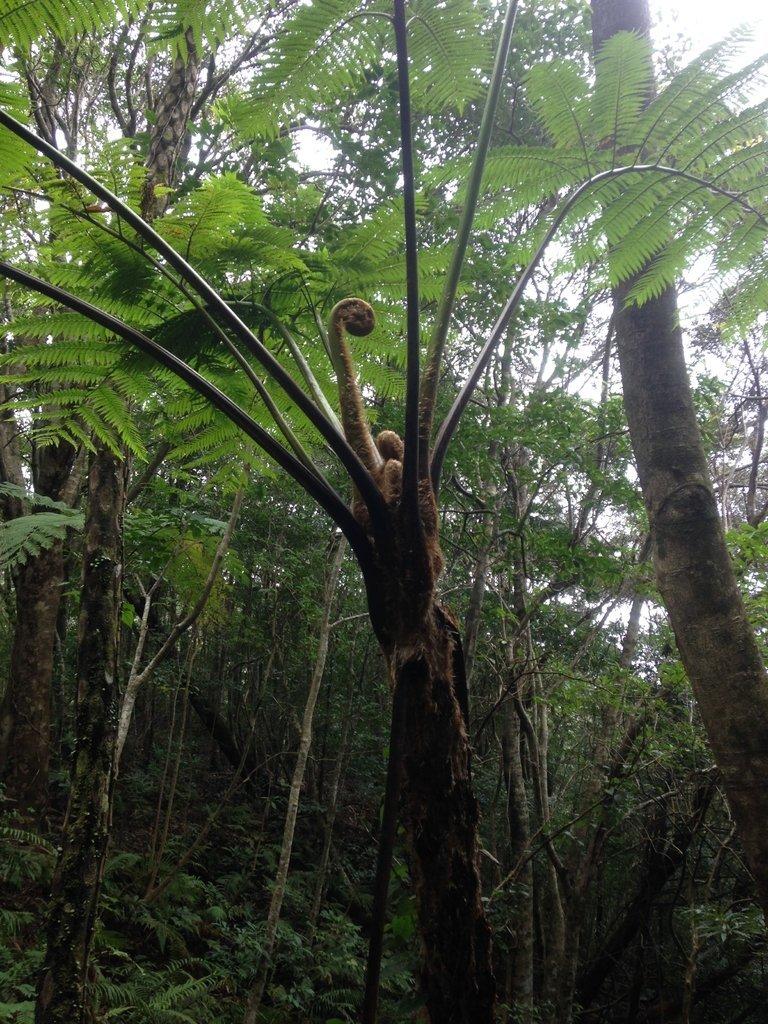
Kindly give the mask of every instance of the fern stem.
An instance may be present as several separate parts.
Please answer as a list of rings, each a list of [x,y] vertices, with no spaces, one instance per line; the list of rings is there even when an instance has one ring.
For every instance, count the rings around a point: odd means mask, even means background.
[[[5,262],[0,260],[0,275],[50,298],[114,333],[168,369],[201,395],[238,427],[261,448],[327,512],[347,537],[365,574],[371,563],[370,546],[361,528],[340,496],[328,485],[311,472],[238,405],[185,362],[147,336],[103,310],[76,296]]]
[[[670,166],[653,164],[643,165],[636,164],[606,170],[591,177],[566,198],[532,257],[520,275],[509,298],[479,354],[466,381],[453,403],[438,432],[430,469],[433,488],[437,494],[447,448],[463,413],[475,389],[521,300],[524,292],[552,239],[575,204],[591,189],[607,181],[631,174],[656,173],[689,181],[710,192],[727,198],[755,217],[762,226],[768,229],[768,219],[741,195],[730,191],[700,176]]]
[[[209,283],[137,213],[73,161],[4,111],[0,109],[0,124],[45,156],[56,166],[81,183],[127,223],[157,251],[195,290],[254,355],[275,381],[296,404],[318,430],[339,458],[364,499],[374,522],[386,530],[387,515],[386,505],[371,475],[346,440],[272,354],[252,333]]]
[[[429,471],[429,449],[443,353],[474,219],[492,134],[517,14],[518,0],[508,0],[505,16],[497,48],[479,133],[472,168],[467,185],[466,195],[453,253],[437,312],[434,326],[427,353],[427,362],[421,386],[419,440],[421,473],[426,476]]]
[[[418,522],[419,514],[418,498],[419,466],[419,422],[420,348],[418,258],[413,147],[405,4],[405,0],[394,0],[394,24],[397,58],[397,69],[403,184],[405,235],[406,305],[406,340],[407,344],[405,424],[403,478],[403,502],[407,512],[414,522]]]

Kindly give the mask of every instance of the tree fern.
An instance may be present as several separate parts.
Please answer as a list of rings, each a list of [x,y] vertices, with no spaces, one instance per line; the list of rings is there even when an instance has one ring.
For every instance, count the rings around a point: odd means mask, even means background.
[[[566,61],[556,61],[549,64],[542,64],[533,69],[526,79],[526,93],[534,111],[541,122],[556,149],[574,150],[579,148],[588,164],[591,156],[590,109],[590,91],[589,84],[582,71],[576,64]]]
[[[485,3],[467,4],[461,0],[445,0],[437,4],[432,0],[412,0],[408,7],[409,29],[409,55],[413,70],[411,89],[415,105],[430,109],[454,107],[461,111],[467,103],[484,95],[483,73],[490,67],[491,53],[487,28],[491,20]]]
[[[146,33],[151,51],[169,47],[177,49],[184,55],[186,51],[188,30],[198,47],[203,47],[214,53],[226,40],[236,38],[239,33],[247,30],[248,16],[253,14],[253,10],[235,0],[174,0],[169,2],[152,5],[148,12]]]
[[[616,165],[616,154],[622,152],[626,146],[631,144],[644,104],[648,98],[651,82],[650,44],[646,40],[631,33],[619,34],[610,46],[606,46],[597,57],[597,74],[591,105],[592,122],[589,135],[602,146],[606,140],[612,149],[612,164]]]
[[[19,144],[19,140],[8,133],[2,132],[0,136],[0,171],[6,185],[14,185],[22,175],[29,164],[34,162],[34,158],[30,158],[29,151]],[[26,119],[28,102],[25,92],[18,82],[0,82],[0,105],[21,120]]]
[[[250,87],[247,96],[232,97],[218,105],[219,115],[245,137],[276,137],[281,127],[304,110],[334,102],[362,80],[365,70],[379,61],[388,24],[369,12],[376,6],[369,2],[362,5],[351,0],[317,0],[310,5],[301,5],[287,22],[265,57],[262,72]]]

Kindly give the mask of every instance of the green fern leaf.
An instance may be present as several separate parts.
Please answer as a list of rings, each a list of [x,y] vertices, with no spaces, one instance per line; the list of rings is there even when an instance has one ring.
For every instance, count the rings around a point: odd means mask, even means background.
[[[525,83],[527,97],[555,147],[567,149],[580,148],[586,162],[590,163],[589,85],[577,65],[564,61],[555,61],[548,64],[540,64],[530,72]]]
[[[0,0],[0,47],[13,46],[25,48],[50,32],[65,40],[82,33],[93,33],[119,21],[124,22],[135,16],[146,4],[148,0]]]
[[[83,514],[72,509],[65,512],[54,512],[46,511],[18,517],[0,525],[0,568],[12,569],[24,563],[30,558],[51,547],[59,540],[63,540],[69,529],[82,530],[84,522]]]
[[[622,32],[615,35],[606,42],[596,59],[597,68],[596,83],[591,103],[592,115],[591,134],[599,146],[609,145],[612,152],[611,166],[616,166],[616,153],[621,153],[629,144],[636,130],[637,122],[651,87],[650,43],[630,32]]]

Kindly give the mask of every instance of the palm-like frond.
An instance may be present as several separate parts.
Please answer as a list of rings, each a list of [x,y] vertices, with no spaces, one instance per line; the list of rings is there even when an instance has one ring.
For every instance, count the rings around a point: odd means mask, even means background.
[[[468,102],[477,99],[484,94],[483,73],[489,67],[491,55],[487,34],[483,32],[488,15],[482,4],[468,5],[460,0],[443,0],[439,3],[429,0],[412,0],[409,6],[409,56],[412,69],[411,97],[416,105],[433,109],[452,107],[462,110]]]
[[[589,84],[578,65],[567,61],[557,61],[550,64],[541,64],[532,70],[527,79],[526,88],[529,101],[556,149],[572,150],[580,148],[585,160],[589,162],[591,147],[589,91]]]
[[[739,268],[749,279],[766,242],[768,142],[768,101],[752,98],[763,90],[768,55],[734,72],[729,66],[746,37],[741,31],[685,67],[647,105],[650,83],[648,42],[627,32],[612,37],[598,56],[598,72],[594,81],[574,64],[558,61],[538,65],[525,81],[528,98],[551,144],[535,148],[505,147],[491,154],[484,177],[485,198],[496,202],[502,196],[510,211],[533,210],[555,200],[571,205],[568,195],[580,197],[561,222],[562,240],[567,240],[569,225],[581,224],[580,236],[572,255],[583,263],[607,251],[610,281],[615,284],[636,277],[628,300],[640,303],[659,292],[703,254],[726,272]],[[449,181],[458,183],[465,168],[458,162],[437,172],[429,184],[442,187]],[[545,229],[552,216],[563,216],[545,213],[541,222]]]
[[[651,88],[650,43],[630,33],[623,33],[615,37],[614,45],[606,46],[597,57],[597,75],[591,102],[592,121],[590,135],[600,145],[610,145],[615,165],[617,153],[621,153],[627,145],[631,145],[640,115]]]
[[[65,40],[82,33],[94,32],[121,21],[126,21],[146,6],[147,0],[0,0],[0,47],[12,45],[24,48],[37,41],[48,31]]]
[[[362,81],[366,69],[376,64],[380,58],[387,23],[370,14],[371,3],[361,5],[351,0],[317,0],[310,5],[301,5],[288,21],[265,56],[261,71],[245,96],[232,97],[219,105],[219,114],[242,135],[275,137],[283,125],[289,123],[303,112],[331,104]]]

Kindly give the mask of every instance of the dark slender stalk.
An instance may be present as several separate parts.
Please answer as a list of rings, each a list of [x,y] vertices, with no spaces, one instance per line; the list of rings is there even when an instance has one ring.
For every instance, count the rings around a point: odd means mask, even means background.
[[[635,173],[656,173],[689,181],[717,195],[723,196],[757,218],[761,224],[768,229],[768,220],[740,195],[723,188],[699,176],[664,165],[648,164],[644,165],[636,164],[607,170],[596,174],[580,185],[563,203],[531,259],[519,277],[510,296],[478,356],[466,381],[453,403],[438,432],[433,452],[430,470],[433,488],[437,494],[447,448],[460,420],[461,416],[520,302],[526,287],[536,270],[547,248],[561,225],[576,203],[592,188],[612,179]]]
[[[387,901],[394,847],[397,830],[405,725],[405,701],[398,681],[394,689],[386,783],[378,848],[363,1004],[361,1014],[361,1024],[376,1024]]]
[[[0,275],[52,299],[108,329],[167,368],[205,398],[257,444],[328,513],[343,531],[359,558],[368,556],[367,543],[360,527],[341,498],[330,486],[323,482],[249,416],[243,409],[186,363],[145,335],[92,304],[26,272],[0,261]]]
[[[394,0],[394,25],[396,45],[404,204],[407,332],[406,397],[403,478],[403,501],[406,511],[414,521],[418,521],[419,442],[420,335],[419,316],[418,248],[416,220],[415,184],[407,43],[407,30],[404,0]]]
[[[369,508],[372,518],[384,522],[386,518],[385,503],[372,477],[343,436],[264,345],[255,336],[212,286],[137,213],[119,199],[109,190],[62,153],[4,111],[0,109],[0,123],[88,189],[135,230],[143,238],[195,289],[205,302],[245,345],[322,435],[345,467]]]
[[[427,363],[421,385],[420,401],[419,458],[421,476],[429,474],[429,449],[443,353],[475,214],[488,152],[494,128],[495,118],[516,19],[518,0],[508,0],[504,22],[499,40],[473,161],[473,167],[469,178],[454,250],[438,308],[427,354]]]

